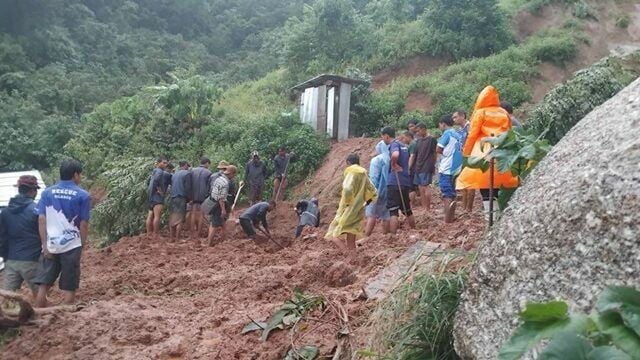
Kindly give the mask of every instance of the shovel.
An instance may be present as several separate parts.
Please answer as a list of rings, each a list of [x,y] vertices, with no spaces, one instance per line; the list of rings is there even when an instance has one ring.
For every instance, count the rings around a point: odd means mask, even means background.
[[[231,215],[229,220],[234,221],[236,220],[234,216],[234,210],[240,195],[240,193],[243,188],[245,184],[244,182],[241,182],[236,194],[235,198],[230,211]]]
[[[262,232],[268,239],[277,245],[282,249],[285,249],[285,247],[278,242],[273,239],[266,231],[261,228],[263,227],[257,226],[255,227]]]

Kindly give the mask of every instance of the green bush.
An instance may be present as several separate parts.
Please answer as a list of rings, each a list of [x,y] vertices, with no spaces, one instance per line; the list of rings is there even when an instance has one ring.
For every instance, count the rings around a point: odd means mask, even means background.
[[[498,6],[496,0],[432,0],[426,8],[421,18],[426,26],[425,40],[426,44],[425,48],[429,50],[432,55],[446,55],[457,59],[476,56],[485,56],[497,52],[510,46],[513,42],[513,36],[510,31],[506,16]]]
[[[630,25],[631,20],[628,14],[622,14],[618,16],[615,21],[616,26],[620,28],[625,29]]]
[[[525,127],[538,134],[546,133],[545,137],[552,144],[557,143],[574,125],[595,108],[609,99],[622,89],[640,74],[640,53],[629,57],[625,60],[614,58],[606,58],[586,69],[576,72],[570,80],[550,91],[539,105],[535,107],[528,117]]]
[[[596,14],[589,4],[588,4],[583,0],[577,0],[574,5],[574,8],[573,13],[575,17],[582,19],[586,19],[591,18],[597,20],[597,18]]]

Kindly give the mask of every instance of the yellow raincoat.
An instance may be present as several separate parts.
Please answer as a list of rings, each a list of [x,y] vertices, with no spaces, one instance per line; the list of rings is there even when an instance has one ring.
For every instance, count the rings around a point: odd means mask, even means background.
[[[492,86],[488,86],[482,90],[478,97],[470,123],[469,133],[463,148],[463,157],[473,156],[484,157],[490,149],[488,142],[481,146],[481,140],[486,137],[497,136],[511,129],[512,125],[511,120],[508,113],[500,107],[500,103],[498,91]],[[488,189],[490,175],[489,171],[484,172],[480,169],[476,169],[465,167],[457,178],[456,189]],[[518,187],[518,179],[509,171],[501,174],[494,168],[494,187],[497,189],[502,187],[507,188],[513,188]]]
[[[358,238],[362,237],[363,233],[361,226],[367,201],[375,201],[377,197],[376,189],[370,181],[364,168],[358,165],[351,165],[345,169],[343,176],[342,191],[342,195],[337,212],[327,231],[325,238],[330,240],[338,237],[344,234],[354,234]]]

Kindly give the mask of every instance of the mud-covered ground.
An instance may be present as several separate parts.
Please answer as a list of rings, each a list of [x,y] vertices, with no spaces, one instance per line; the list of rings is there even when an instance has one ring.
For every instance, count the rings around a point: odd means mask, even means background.
[[[444,243],[448,246],[473,248],[482,235],[484,225],[479,211],[471,215],[463,214],[454,225],[445,226],[442,220],[440,199],[434,194],[434,209],[429,213],[417,207],[418,230],[403,229],[397,236],[377,234],[364,241],[352,257],[344,254],[323,238],[324,231],[334,215],[341,172],[346,154],[353,149],[360,149],[364,165],[368,166],[370,150],[376,142],[369,139],[354,139],[336,145],[312,183],[300,185],[294,193],[319,196],[324,213],[321,227],[315,239],[291,241],[297,219],[293,211],[294,202],[284,202],[268,217],[276,240],[289,245],[283,250],[263,238],[257,243],[245,239],[239,227],[229,222],[230,235],[227,241],[212,247],[205,246],[206,241],[183,240],[177,243],[168,243],[165,237],[151,241],[142,236],[125,238],[105,249],[85,248],[82,261],[82,278],[78,299],[85,307],[79,311],[45,316],[41,325],[23,327],[19,336],[4,348],[2,359],[111,359],[115,358],[138,359],[282,359],[290,346],[317,345],[323,355],[332,354],[337,342],[337,334],[343,327],[335,310],[317,311],[299,325],[295,337],[288,331],[274,331],[266,342],[261,342],[259,332],[240,335],[242,328],[252,320],[266,320],[298,288],[310,295],[323,295],[330,303],[347,311],[351,345],[356,348],[364,343],[366,335],[359,327],[366,322],[369,311],[375,304],[359,297],[365,284],[413,243],[420,240]],[[53,300],[60,300],[54,293]]]

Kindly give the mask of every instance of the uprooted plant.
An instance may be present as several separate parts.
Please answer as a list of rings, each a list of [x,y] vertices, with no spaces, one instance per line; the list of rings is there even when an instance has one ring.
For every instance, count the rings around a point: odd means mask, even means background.
[[[243,328],[241,334],[245,334],[254,331],[262,330],[261,340],[266,341],[273,330],[293,327],[297,323],[302,320],[306,313],[318,309],[324,309],[326,301],[322,296],[305,296],[302,291],[298,289],[294,289],[294,294],[292,298],[285,301],[281,307],[276,312],[272,314],[268,321],[265,322],[253,320]]]
[[[640,291],[629,287],[612,286],[605,289],[597,301],[594,312],[590,315],[568,312],[568,305],[562,301],[552,301],[544,303],[529,303],[520,315],[521,324],[514,332],[499,354],[500,360],[513,360],[520,359],[532,349],[539,347],[541,342],[545,340],[546,345],[538,355],[537,359],[613,360],[628,360],[640,358]]]
[[[466,159],[466,166],[473,168],[479,168],[484,172],[488,170],[492,159],[495,161],[495,165],[498,172],[503,173],[509,171],[515,176],[522,180],[530,173],[537,164],[551,149],[548,140],[544,139],[545,133],[537,136],[523,129],[513,129],[494,137],[487,137],[482,139],[482,144],[490,144],[492,148],[484,157],[473,156]],[[505,209],[515,189],[501,189],[498,199],[499,205],[501,209]]]

